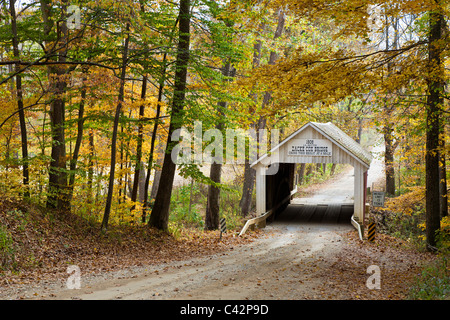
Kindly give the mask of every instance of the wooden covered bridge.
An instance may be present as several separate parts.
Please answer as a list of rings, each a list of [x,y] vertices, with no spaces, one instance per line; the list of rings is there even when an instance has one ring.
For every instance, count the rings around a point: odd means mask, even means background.
[[[262,156],[250,166],[256,170],[256,204],[257,218],[249,220],[242,230],[241,234],[252,224],[256,224],[261,227],[265,227],[265,221],[270,217],[272,218],[285,209],[289,204],[292,197],[297,191],[295,184],[295,170],[296,164],[307,163],[325,163],[348,164],[352,165],[354,169],[354,193],[353,214],[351,218],[351,222],[359,232],[361,240],[362,238],[366,195],[367,173],[372,159],[372,155],[340,129],[330,122],[326,123],[309,122]]]

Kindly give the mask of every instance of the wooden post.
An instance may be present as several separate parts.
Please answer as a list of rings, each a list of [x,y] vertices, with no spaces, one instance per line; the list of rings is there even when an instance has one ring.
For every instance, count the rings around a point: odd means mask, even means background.
[[[223,240],[222,239],[222,235],[225,231],[226,233],[226,220],[225,218],[221,218],[220,221],[220,236],[219,241]]]
[[[354,168],[354,215],[359,218],[358,219],[361,224],[363,224],[364,212],[364,182],[363,171],[360,165],[358,163]]]
[[[256,169],[256,212],[258,216],[264,214],[266,210],[266,177],[265,172],[266,168],[263,165],[259,164]]]
[[[363,196],[363,212],[362,219],[363,217],[362,223],[364,226],[364,223],[366,215],[366,211],[367,191],[367,185],[368,171],[366,170],[364,170],[363,177],[363,190],[362,188]]]
[[[376,225],[373,221],[372,223],[369,223],[368,230],[368,240],[372,242],[375,241]]]

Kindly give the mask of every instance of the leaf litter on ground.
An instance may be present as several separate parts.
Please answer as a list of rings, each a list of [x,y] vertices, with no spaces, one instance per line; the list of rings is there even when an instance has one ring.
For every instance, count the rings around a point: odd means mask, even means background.
[[[233,232],[224,233],[219,242],[219,231],[205,231],[197,229],[186,229],[177,237],[144,225],[126,226],[111,226],[106,234],[102,234],[98,225],[90,223],[78,216],[70,214],[60,214],[44,212],[33,206],[7,199],[0,199],[0,225],[6,226],[12,240],[11,248],[14,254],[9,264],[0,266],[0,287],[6,288],[16,285],[27,285],[40,281],[53,282],[67,279],[67,267],[73,264],[77,265],[84,274],[88,274],[119,270],[133,266],[151,265],[194,258],[199,256],[217,253],[252,241],[259,233],[252,233],[239,237]],[[17,217],[17,212],[26,213],[27,217],[26,223]]]

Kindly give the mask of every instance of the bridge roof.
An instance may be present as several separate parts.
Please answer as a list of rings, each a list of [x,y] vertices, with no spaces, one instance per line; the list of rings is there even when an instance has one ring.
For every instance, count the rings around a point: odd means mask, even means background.
[[[343,150],[356,159],[367,167],[369,167],[372,160],[372,154],[366,150],[358,143],[331,122],[323,123],[313,122],[309,122],[298,130],[290,135],[276,146],[270,150],[270,154],[292,139],[296,137],[300,132],[304,130],[308,127],[312,127],[338,146]],[[251,165],[252,167],[262,160],[268,157],[267,152]]]

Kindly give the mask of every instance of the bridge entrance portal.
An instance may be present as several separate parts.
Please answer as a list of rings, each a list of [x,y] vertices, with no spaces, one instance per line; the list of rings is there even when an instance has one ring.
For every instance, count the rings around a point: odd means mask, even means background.
[[[269,153],[263,155],[250,166],[256,170],[256,212],[262,218],[257,218],[260,226],[264,226],[267,218],[274,217],[285,209],[291,202],[292,196],[297,192],[295,180],[295,172],[296,164],[307,163],[323,163],[349,164],[354,168],[353,195],[353,213],[351,217],[351,223],[359,230],[361,239],[364,220],[364,213],[366,194],[367,174],[372,158],[371,154],[340,129],[330,122],[326,123],[309,122],[271,149]],[[305,210],[312,210],[305,206]]]

